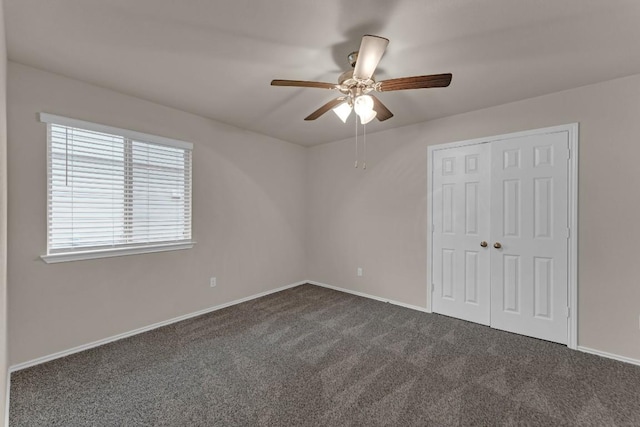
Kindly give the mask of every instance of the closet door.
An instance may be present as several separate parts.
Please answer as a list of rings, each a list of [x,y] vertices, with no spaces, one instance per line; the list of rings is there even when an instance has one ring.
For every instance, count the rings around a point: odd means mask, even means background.
[[[491,252],[491,326],[500,329],[560,343],[567,343],[568,243],[568,214],[567,207],[568,187],[568,132],[558,132],[547,134],[493,141],[492,148]]]
[[[487,325],[490,323],[490,249],[487,243],[489,238],[490,176],[490,144],[477,144],[455,148],[436,150],[432,158],[433,199],[433,220],[432,307],[434,312]]]

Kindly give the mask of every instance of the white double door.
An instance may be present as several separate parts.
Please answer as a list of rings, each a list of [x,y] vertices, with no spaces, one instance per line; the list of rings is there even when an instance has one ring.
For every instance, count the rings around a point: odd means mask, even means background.
[[[551,133],[499,140],[467,146],[434,150],[432,158],[432,219],[432,307],[434,312],[529,336],[566,344],[568,333],[567,319],[568,313],[568,133]]]

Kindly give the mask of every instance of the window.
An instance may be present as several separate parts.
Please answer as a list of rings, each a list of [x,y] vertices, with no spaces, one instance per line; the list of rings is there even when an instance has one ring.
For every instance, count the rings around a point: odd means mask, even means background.
[[[191,180],[192,144],[42,113],[39,119],[47,123],[48,155],[48,222],[47,255],[42,257],[47,262],[54,262],[187,248],[192,247],[191,234]]]

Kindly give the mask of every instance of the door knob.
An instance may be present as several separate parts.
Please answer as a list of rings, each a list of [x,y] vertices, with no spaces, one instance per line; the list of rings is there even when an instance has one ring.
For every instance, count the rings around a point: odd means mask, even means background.
[[[488,246],[488,243],[486,241],[482,241],[480,244],[481,248],[482,246],[483,248]]]
[[[499,249],[502,247],[501,243],[497,242],[493,244],[494,248]]]

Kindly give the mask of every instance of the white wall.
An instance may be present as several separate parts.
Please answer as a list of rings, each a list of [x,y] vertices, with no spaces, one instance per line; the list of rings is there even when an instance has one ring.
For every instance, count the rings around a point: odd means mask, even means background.
[[[304,148],[47,72],[10,62],[8,70],[8,172],[9,200],[8,223],[9,345],[11,365],[27,361],[185,314],[300,281],[306,278],[304,198],[305,194],[306,154]],[[45,265],[39,258],[46,250],[46,126],[37,120],[37,113],[42,111],[60,115],[193,142],[194,146],[193,175],[193,235],[198,244],[189,250]],[[213,289],[209,287],[209,276],[216,276],[218,285]]]
[[[3,0],[0,0],[0,424],[4,423],[5,417],[6,394],[8,376],[7,375],[8,365],[7,358],[8,354],[7,347],[7,308],[6,304],[7,286],[7,133],[6,129],[7,111],[6,93],[7,81],[7,59],[4,18],[4,7]]]
[[[639,156],[640,75],[630,77],[415,125],[368,135],[368,170],[353,169],[353,141],[340,141],[307,149],[19,64],[9,62],[8,81],[8,199],[10,364],[16,364],[184,314],[309,278],[314,280],[423,307],[427,299],[426,276],[426,147],[430,145],[580,121],[579,345],[640,359],[638,316],[640,264],[635,259],[635,244],[640,238],[640,198],[635,196],[636,160]],[[36,117],[42,111],[195,142],[194,171],[194,236],[198,243],[193,250],[49,265],[38,259],[46,249],[46,154],[45,127]],[[208,287],[208,277],[216,274],[219,285],[214,291]],[[356,277],[356,267],[364,267],[364,277]]]
[[[426,154],[429,145],[469,139],[575,122],[580,122],[579,209],[579,345],[640,360],[640,298],[638,250],[640,239],[640,198],[638,194],[638,160],[640,156],[640,75],[629,77],[415,125],[367,135],[368,168],[365,172],[353,168],[354,147],[352,139],[309,148],[308,207],[308,243],[309,279],[422,307],[426,307],[427,293],[426,201],[427,191]],[[364,277],[356,277],[356,267],[364,267]],[[389,94],[387,103],[393,107],[393,94]]]

